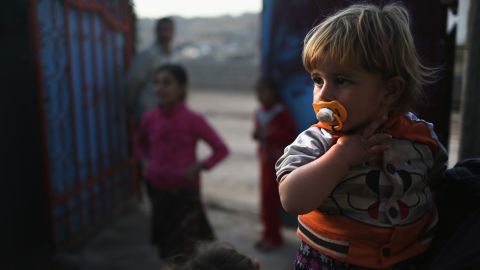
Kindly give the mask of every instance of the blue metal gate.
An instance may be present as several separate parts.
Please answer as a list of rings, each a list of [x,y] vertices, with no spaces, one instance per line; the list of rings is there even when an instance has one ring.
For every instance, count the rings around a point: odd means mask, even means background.
[[[124,101],[123,79],[133,51],[133,13],[131,4],[126,0],[111,1],[47,0],[33,0],[32,9],[37,60],[37,92],[40,98],[40,118],[42,122],[44,139],[44,162],[47,194],[49,198],[53,240],[58,246],[72,243],[106,220],[113,212],[122,208],[138,191],[134,162],[129,148],[130,142],[130,135]]]

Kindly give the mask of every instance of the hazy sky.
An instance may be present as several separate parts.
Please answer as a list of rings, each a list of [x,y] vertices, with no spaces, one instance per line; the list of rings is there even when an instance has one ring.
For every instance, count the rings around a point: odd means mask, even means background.
[[[138,17],[142,18],[147,17],[151,17],[155,18],[164,16],[177,15],[185,17],[208,17],[228,14],[231,15],[239,15],[246,12],[261,12],[262,0],[183,0],[134,0],[135,10]]]

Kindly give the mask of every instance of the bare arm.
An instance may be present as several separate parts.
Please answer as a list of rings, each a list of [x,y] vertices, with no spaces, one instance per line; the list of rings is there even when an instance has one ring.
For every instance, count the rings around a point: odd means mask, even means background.
[[[342,158],[341,150],[338,145],[334,145],[323,155],[319,158],[303,166],[296,169],[289,174],[282,177],[279,186],[279,192],[282,205],[287,212],[295,214],[303,214],[311,211],[321,205],[325,197],[326,199],[337,183],[347,172],[349,167]]]
[[[319,207],[328,196],[341,179],[346,175],[351,166],[361,163],[384,151],[387,147],[383,142],[391,138],[390,135],[382,133],[374,133],[385,120],[382,117],[381,121],[376,121],[360,132],[356,134],[343,136],[326,153],[315,160],[294,170],[290,173],[282,177],[279,186],[280,197],[283,208],[288,212],[294,214],[302,214],[307,213]]]

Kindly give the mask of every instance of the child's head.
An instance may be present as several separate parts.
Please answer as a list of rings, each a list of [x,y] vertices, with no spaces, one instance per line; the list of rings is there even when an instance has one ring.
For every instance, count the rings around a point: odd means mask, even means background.
[[[421,64],[417,55],[412,35],[409,28],[409,15],[405,8],[397,4],[389,4],[382,8],[372,5],[353,5],[332,15],[311,30],[306,36],[302,56],[303,63],[307,71],[311,74],[319,68],[334,67],[339,71],[357,69],[376,76],[386,84],[393,82],[394,88],[387,87],[386,92],[390,91],[389,104],[384,104],[388,113],[393,114],[411,110],[413,105],[422,97],[422,85],[430,81],[435,70],[427,68]]]
[[[154,81],[155,93],[158,100],[159,106],[163,108],[169,108],[178,103],[186,99],[188,78],[185,70],[182,66],[178,65],[170,64],[166,64],[161,66],[157,69]]]
[[[260,103],[265,106],[268,106],[280,101],[279,89],[275,81],[269,77],[265,76],[261,76],[258,80],[255,86],[255,89],[257,97]]]
[[[248,257],[238,252],[232,247],[229,244],[221,242],[211,242],[209,243],[205,243],[198,246],[195,255],[181,266],[173,268],[177,270],[257,270],[260,268],[258,264]]]
[[[155,26],[155,32],[156,40],[159,45],[166,46],[170,46],[171,43],[175,34],[175,28],[174,21],[169,17],[164,17],[159,19],[158,19]]]

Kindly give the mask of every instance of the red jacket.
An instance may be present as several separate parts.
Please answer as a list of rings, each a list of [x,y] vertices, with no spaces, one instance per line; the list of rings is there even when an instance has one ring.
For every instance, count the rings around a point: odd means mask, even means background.
[[[275,162],[283,153],[285,147],[292,142],[297,134],[295,124],[287,108],[282,104],[278,103],[268,107],[262,106],[257,109],[255,115],[255,130],[267,135],[261,138],[256,138],[259,142],[259,155],[262,160],[267,160]]]

